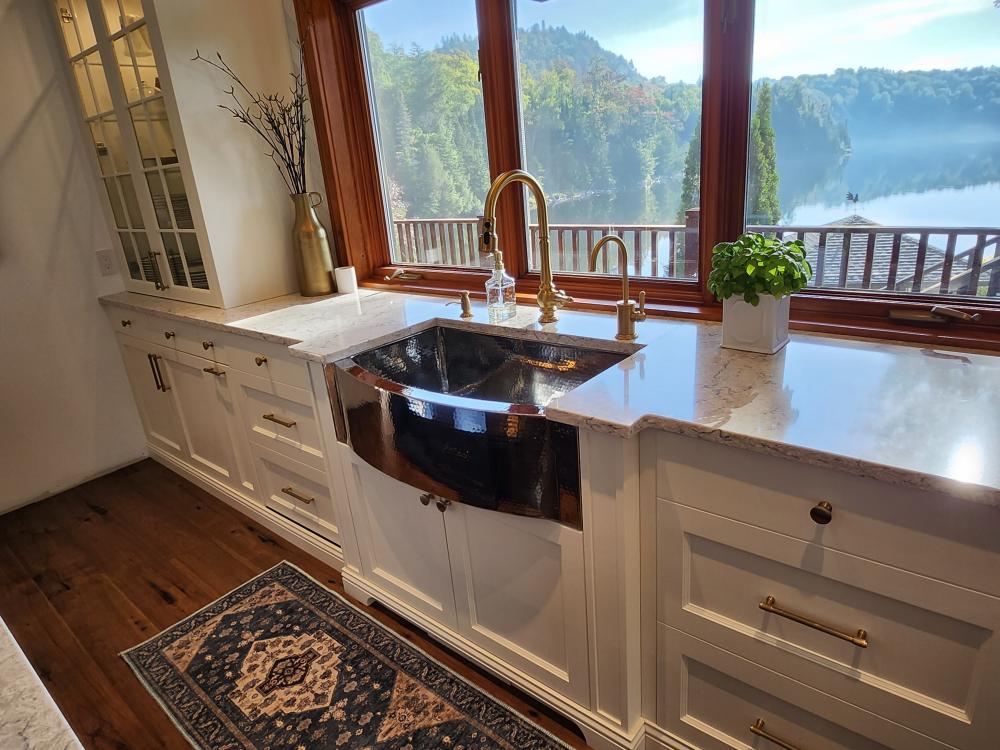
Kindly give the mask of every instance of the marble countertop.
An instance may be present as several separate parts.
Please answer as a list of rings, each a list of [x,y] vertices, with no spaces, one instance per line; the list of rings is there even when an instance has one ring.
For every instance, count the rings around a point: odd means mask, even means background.
[[[459,320],[459,307],[440,297],[362,290],[360,294],[308,299],[293,295],[226,311],[125,293],[102,298],[102,302],[288,344],[294,356],[326,363],[444,321],[463,327],[507,329],[508,334],[550,340],[566,340],[630,352],[641,350],[546,407],[548,416],[558,421],[629,438],[647,427],[661,429],[898,483],[946,492],[1000,507],[1000,463],[994,459],[1000,442],[1000,356],[793,332],[787,348],[772,356],[722,349],[720,324],[653,317],[639,324],[636,344],[614,341],[615,318],[612,314],[561,310],[558,323],[539,326],[535,307],[519,306],[516,317],[497,326],[489,326],[483,304],[475,301],[472,321]]]
[[[0,692],[3,696],[3,705],[0,709],[0,748],[7,750],[75,750],[83,748],[37,676],[4,622],[0,621]]]

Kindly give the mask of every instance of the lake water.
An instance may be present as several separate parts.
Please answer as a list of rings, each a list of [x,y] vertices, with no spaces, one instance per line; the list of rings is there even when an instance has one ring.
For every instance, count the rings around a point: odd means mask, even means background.
[[[852,154],[843,162],[821,161],[779,154],[779,194],[783,224],[827,224],[857,213],[882,225],[1000,227],[1000,138],[954,137],[946,139],[854,143]],[[650,189],[620,189],[605,194],[589,196],[550,206],[551,223],[582,223],[675,224],[680,190],[680,177],[655,185]],[[848,190],[861,196],[856,207],[845,200]]]

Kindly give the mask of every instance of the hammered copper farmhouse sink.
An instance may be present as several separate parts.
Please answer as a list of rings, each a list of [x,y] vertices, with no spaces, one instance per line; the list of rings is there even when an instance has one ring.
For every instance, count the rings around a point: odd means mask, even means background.
[[[402,482],[444,498],[492,510],[554,519],[580,527],[578,436],[576,428],[547,420],[544,407],[554,398],[574,388],[629,356],[625,353],[435,326],[334,363],[336,384],[351,447],[367,463]]]

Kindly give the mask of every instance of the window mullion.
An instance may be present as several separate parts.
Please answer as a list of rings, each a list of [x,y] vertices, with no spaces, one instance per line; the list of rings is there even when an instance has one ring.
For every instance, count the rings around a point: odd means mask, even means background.
[[[705,0],[705,64],[703,88],[699,265],[699,277],[705,300],[711,300],[706,284],[711,266],[711,250],[718,242],[735,240],[743,232],[747,164],[755,4],[754,0]]]
[[[476,0],[479,31],[479,59],[484,101],[487,147],[491,180],[507,170],[523,168],[515,23],[514,0]],[[524,190],[508,188],[499,201],[497,213],[498,233],[508,272],[516,278],[524,277],[528,271],[527,244],[527,226]]]

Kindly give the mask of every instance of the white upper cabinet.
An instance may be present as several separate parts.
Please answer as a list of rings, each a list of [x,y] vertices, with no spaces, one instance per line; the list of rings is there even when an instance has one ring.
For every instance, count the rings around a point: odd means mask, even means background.
[[[263,0],[247,15],[234,0],[201,3],[194,0],[52,0],[65,48],[106,198],[106,216],[119,245],[122,275],[131,291],[221,307],[231,307],[296,291],[290,243],[290,203],[262,140],[216,105],[224,102],[229,84],[217,70],[191,59],[199,49],[207,58],[219,51],[254,90],[286,91],[292,64],[281,0]]]

